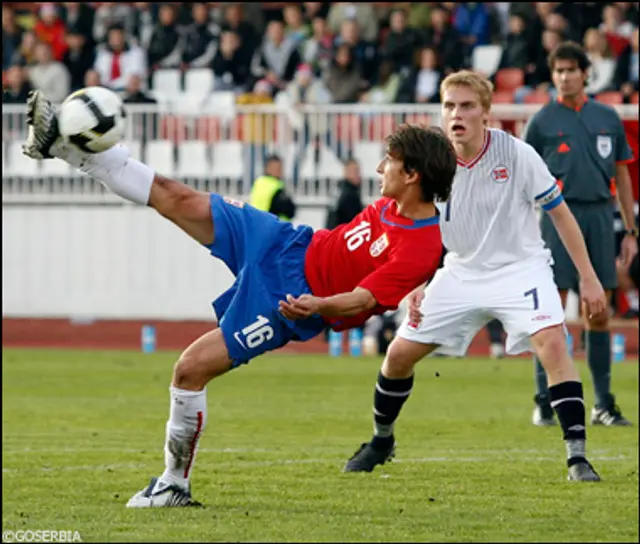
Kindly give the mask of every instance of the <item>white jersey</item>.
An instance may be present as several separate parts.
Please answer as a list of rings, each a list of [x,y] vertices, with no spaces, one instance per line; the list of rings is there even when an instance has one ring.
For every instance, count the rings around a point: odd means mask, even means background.
[[[459,277],[474,277],[495,271],[514,263],[532,260],[551,262],[551,256],[541,237],[535,205],[539,204],[547,211],[562,203],[562,196],[554,178],[541,158],[530,145],[500,130],[487,129],[483,146],[477,157],[466,163],[458,159],[458,165],[449,202],[438,204],[441,214],[440,224],[443,242],[448,251],[443,264]]]

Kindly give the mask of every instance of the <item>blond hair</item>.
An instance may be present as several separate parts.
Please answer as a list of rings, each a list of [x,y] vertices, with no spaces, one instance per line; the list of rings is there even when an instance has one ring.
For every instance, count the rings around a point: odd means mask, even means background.
[[[490,80],[482,74],[468,70],[462,70],[448,75],[442,82],[440,86],[440,92],[441,100],[446,91],[451,87],[466,87],[471,89],[477,95],[484,110],[489,111],[491,104],[494,87]]]

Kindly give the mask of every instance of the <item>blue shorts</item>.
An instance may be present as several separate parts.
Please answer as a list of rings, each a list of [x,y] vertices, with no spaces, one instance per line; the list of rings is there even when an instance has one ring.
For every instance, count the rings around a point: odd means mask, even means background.
[[[212,303],[234,368],[266,352],[280,347],[292,340],[304,341],[314,337],[324,330],[324,321],[318,316],[298,321],[290,321],[280,314],[278,303],[289,294],[296,296],[311,292],[304,274],[305,253],[313,235],[313,228],[306,226],[295,227],[290,223],[279,220],[271,214],[215,194],[210,194],[210,202],[214,227],[214,243],[208,247],[212,255],[224,261],[236,278],[235,283]]]

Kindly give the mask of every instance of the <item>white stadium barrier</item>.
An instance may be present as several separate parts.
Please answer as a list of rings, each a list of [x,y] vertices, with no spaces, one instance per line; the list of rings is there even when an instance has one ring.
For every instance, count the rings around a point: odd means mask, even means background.
[[[143,207],[132,206],[104,190],[100,183],[56,160],[39,163],[22,156],[20,147],[27,134],[23,107],[3,105],[3,216],[2,220],[3,282],[3,316],[28,317],[211,319],[212,313],[209,302],[229,286],[233,279],[223,263],[216,260],[173,225]],[[320,228],[324,225],[327,205],[334,199],[342,170],[341,161],[352,155],[360,162],[364,178],[363,197],[368,202],[378,197],[379,188],[374,166],[380,158],[383,138],[400,122],[440,123],[439,105],[395,105],[382,107],[355,105],[305,106],[292,112],[281,105],[233,106],[214,98],[205,102],[185,101],[179,109],[166,102],[156,106],[127,106],[129,123],[126,139],[134,157],[141,158],[160,173],[176,177],[200,190],[217,192],[245,199],[254,178],[261,173],[264,156],[273,153],[282,155],[287,186],[300,208],[295,221]],[[517,135],[539,105],[518,106],[498,104],[493,107],[493,124],[502,124]],[[638,110],[635,105],[615,107],[624,119],[638,119]]]

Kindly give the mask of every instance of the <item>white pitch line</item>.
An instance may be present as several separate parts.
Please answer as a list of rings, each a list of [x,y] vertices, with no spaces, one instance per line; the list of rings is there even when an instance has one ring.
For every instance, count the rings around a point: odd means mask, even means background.
[[[345,459],[327,458],[317,458],[313,459],[288,459],[256,461],[238,460],[215,463],[216,467],[234,466],[253,467],[262,467],[319,464],[334,464],[340,467]],[[497,461],[494,456],[486,457],[452,457],[440,456],[418,458],[394,459],[392,464],[461,463],[484,463]],[[128,469],[145,469],[148,464],[130,464],[92,465],[85,465],[54,467],[41,467],[37,470],[44,472],[89,471],[103,472],[111,470]],[[560,455],[550,456],[519,457],[518,462],[558,461],[563,459]],[[631,456],[622,455],[608,456],[590,455],[590,459],[594,461],[610,461],[631,460]],[[1,472],[5,474],[20,473],[33,473],[33,467],[24,469],[18,468],[3,468]]]

